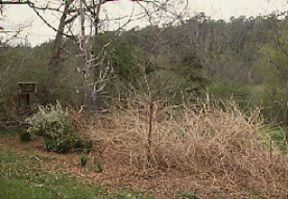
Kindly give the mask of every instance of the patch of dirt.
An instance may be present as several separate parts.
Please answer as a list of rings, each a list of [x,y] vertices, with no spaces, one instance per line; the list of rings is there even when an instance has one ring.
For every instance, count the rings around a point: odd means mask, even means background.
[[[13,150],[17,150],[19,152],[24,151],[22,152],[31,151],[36,151],[43,152],[43,140],[41,139],[37,139],[27,142],[21,142],[20,138],[15,136],[6,136],[0,138],[0,144],[8,146],[9,148]]]

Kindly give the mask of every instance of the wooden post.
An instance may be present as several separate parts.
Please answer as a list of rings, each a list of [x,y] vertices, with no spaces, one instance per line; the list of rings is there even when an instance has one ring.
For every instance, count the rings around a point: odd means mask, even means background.
[[[18,104],[20,111],[29,109],[30,105],[30,94],[35,93],[37,92],[36,83],[34,82],[20,82],[18,83],[19,87]]]

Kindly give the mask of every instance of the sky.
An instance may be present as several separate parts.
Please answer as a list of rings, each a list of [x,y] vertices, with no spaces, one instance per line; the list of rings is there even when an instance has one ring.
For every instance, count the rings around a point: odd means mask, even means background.
[[[232,16],[236,17],[241,15],[250,16],[265,15],[275,11],[281,11],[288,10],[288,4],[286,0],[210,0],[189,0],[189,15],[194,16],[196,13],[203,12],[215,19],[221,19],[228,20]],[[2,15],[0,13],[0,26],[5,28],[7,30],[15,30],[22,26],[25,27],[23,32],[19,35],[20,41],[27,40],[34,46],[54,38],[55,32],[45,25],[31,9],[26,5],[9,5],[4,8]],[[103,17],[106,14],[113,17],[120,17],[132,12],[133,8],[134,8],[136,14],[139,8],[136,3],[134,3],[128,0],[120,0],[117,2],[110,2],[106,4],[102,13]],[[53,26],[57,27],[59,16],[56,16],[48,12],[43,13],[43,15]],[[35,0],[40,3],[51,3],[55,5],[56,0]],[[146,24],[142,21],[129,25],[132,26],[143,26]],[[0,32],[0,37],[7,36],[7,33]],[[178,0],[179,3],[182,0]]]

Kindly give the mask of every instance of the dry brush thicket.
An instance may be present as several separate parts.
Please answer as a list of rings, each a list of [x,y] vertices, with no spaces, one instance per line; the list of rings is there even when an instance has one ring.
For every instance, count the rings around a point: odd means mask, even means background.
[[[224,111],[218,108],[209,106],[176,108],[170,107],[159,109],[155,106],[154,120],[152,132],[151,159],[150,168],[147,167],[147,159],[148,107],[136,108],[130,108],[114,111],[90,121],[87,132],[95,141],[95,145],[104,168],[104,173],[119,170],[126,171],[126,176],[132,171],[134,178],[128,178],[133,181],[132,185],[141,190],[150,191],[157,195],[170,198],[179,196],[179,192],[188,191],[195,192],[201,198],[288,198],[288,160],[275,147],[271,147],[268,140],[264,135],[261,123],[247,117],[235,108],[228,108]],[[139,173],[145,173],[145,177]]]

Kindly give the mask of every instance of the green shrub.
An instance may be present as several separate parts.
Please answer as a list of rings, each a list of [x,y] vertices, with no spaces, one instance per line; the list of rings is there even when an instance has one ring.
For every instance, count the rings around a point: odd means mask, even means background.
[[[71,121],[70,120],[68,115],[68,111],[63,109],[59,102],[55,106],[51,105],[45,106],[47,107],[39,106],[38,112],[26,119],[27,124],[28,122],[29,127],[27,131],[31,136],[40,136],[44,137],[46,150],[51,151],[62,153],[69,152],[80,139],[76,134]]]
[[[97,173],[102,173],[103,171],[102,165],[94,156],[94,171]]]
[[[80,160],[82,168],[83,167],[84,167],[89,159],[89,157],[85,154],[83,154]]]

